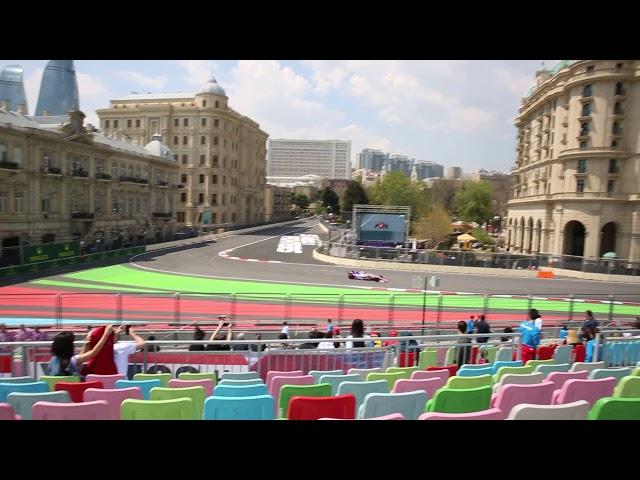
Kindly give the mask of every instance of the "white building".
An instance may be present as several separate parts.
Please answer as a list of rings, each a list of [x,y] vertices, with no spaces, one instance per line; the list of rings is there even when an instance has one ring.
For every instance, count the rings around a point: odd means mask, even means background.
[[[306,175],[315,175],[332,179],[349,179],[351,174],[350,156],[351,152],[351,142],[338,140],[302,140],[270,139],[268,143],[267,162],[267,176],[276,176],[299,177]]]

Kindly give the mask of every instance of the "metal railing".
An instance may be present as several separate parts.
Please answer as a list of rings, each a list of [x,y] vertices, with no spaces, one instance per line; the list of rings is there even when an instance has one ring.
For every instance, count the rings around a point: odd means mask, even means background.
[[[606,367],[623,367],[628,366],[633,367],[640,366],[640,329],[629,329],[625,330],[617,329],[604,329],[596,333],[594,345],[593,361],[605,361]]]

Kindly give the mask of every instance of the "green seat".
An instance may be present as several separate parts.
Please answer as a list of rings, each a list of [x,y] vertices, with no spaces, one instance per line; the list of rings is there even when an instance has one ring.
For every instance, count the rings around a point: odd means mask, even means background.
[[[486,358],[487,362],[491,364],[495,362],[496,357],[498,349],[494,346],[490,346],[488,347],[484,347],[484,349],[486,353]]]
[[[404,375],[403,379],[410,379],[413,372],[422,370],[420,368],[416,366],[412,367],[388,367],[385,373],[401,373]]]
[[[437,348],[433,347],[428,347],[420,352],[419,356],[419,360],[418,364],[420,369],[423,370],[431,366],[438,366],[437,352]]]
[[[640,367],[636,367],[632,372],[631,376],[640,376]]]
[[[404,372],[396,372],[394,373],[370,373],[367,377],[367,381],[374,381],[383,380],[387,381],[389,387],[388,391],[390,392],[393,388],[397,380],[403,379],[407,378]]]
[[[280,389],[279,404],[279,408],[281,413],[280,418],[287,418],[289,405],[291,398],[298,396],[313,397],[328,397],[332,395],[331,385],[327,383],[323,384],[301,385],[285,385]]]
[[[527,374],[534,373],[535,366],[530,365],[519,367],[511,367],[507,366],[499,368],[496,374],[493,375],[493,383],[497,383],[503,375],[508,374]]]
[[[55,391],[55,384],[59,382],[77,383],[81,380],[79,376],[51,376],[45,375],[38,378],[39,381],[43,381],[47,383],[49,387],[49,391]]]
[[[623,378],[622,378],[614,389],[613,397],[618,398],[640,398],[640,376],[628,376]]]
[[[445,358],[445,365],[451,365],[455,363],[456,359],[456,346],[452,346],[447,349],[447,350]]]
[[[156,379],[160,380],[162,387],[168,387],[169,380],[171,380],[171,373],[158,373],[152,374],[138,373],[134,375],[133,380],[151,380]]]
[[[178,379],[183,380],[200,380],[207,379],[212,381],[215,388],[217,381],[217,377],[215,372],[209,373],[197,373],[183,372],[178,375]]]
[[[454,376],[449,378],[445,387],[452,389],[469,389],[481,387],[486,386],[491,386],[492,382],[492,376],[488,374],[470,377],[464,377]]]
[[[620,398],[607,397],[598,399],[589,413],[588,420],[640,420],[640,398]]]
[[[152,388],[150,394],[150,400],[168,400],[180,398],[189,398],[193,400],[196,418],[201,419],[203,418],[203,408],[206,395],[205,392],[204,387],[200,386],[196,386],[192,387],[172,388],[156,387]]]
[[[556,363],[557,362],[553,359],[549,359],[545,360],[530,360],[524,365],[527,366],[533,366],[534,370],[537,366],[542,365],[551,365]]]
[[[437,391],[432,399],[427,402],[426,411],[429,412],[452,413],[468,413],[490,409],[492,390],[490,386],[481,387],[468,389],[460,389],[442,388]]]
[[[197,420],[195,413],[195,407],[191,398],[179,398],[168,400],[147,400],[127,399],[122,402],[121,407],[121,420]]]

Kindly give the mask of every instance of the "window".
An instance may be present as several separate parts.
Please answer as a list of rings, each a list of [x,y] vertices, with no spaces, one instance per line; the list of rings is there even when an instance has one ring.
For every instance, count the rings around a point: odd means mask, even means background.
[[[182,154],[182,164],[185,164],[185,166],[188,162],[188,155],[186,154]]]
[[[24,192],[17,192],[15,193],[14,202],[14,212],[17,213],[24,213]]]
[[[618,170],[617,159],[610,159],[609,162],[608,173],[618,173],[619,169]]]
[[[232,222],[236,222],[236,213],[232,213],[231,216],[232,217],[231,220]]]
[[[118,120],[114,120],[114,128],[118,128]]]
[[[182,144],[184,145],[188,145],[188,138],[187,136],[183,136]]]
[[[584,179],[578,179],[577,182],[577,193],[584,193],[585,181]]]
[[[23,151],[21,146],[16,146],[14,147],[13,156],[13,161],[20,166],[22,166],[23,162]]]
[[[218,167],[218,157],[217,155],[213,155],[213,165],[214,167]]]
[[[140,128],[141,124],[141,122],[138,118],[135,123],[136,128]]]
[[[204,155],[200,155],[200,165],[204,165],[205,164],[205,160],[206,156]]]
[[[614,107],[614,114],[619,115],[620,115],[624,113],[620,102],[615,102]]]
[[[131,128],[132,126],[132,121],[133,120],[129,119],[127,121],[127,128]]]
[[[622,129],[619,124],[619,122],[615,121],[613,124],[612,129],[612,133],[615,135],[621,135],[622,133]]]
[[[50,210],[50,199],[48,198],[41,198],[41,212],[44,213],[48,213]]]
[[[174,127],[179,127],[179,120],[180,119],[176,118],[174,120]]]
[[[213,140],[213,145],[218,145],[218,138],[216,135]]]
[[[617,82],[616,84],[615,91],[615,95],[617,95],[621,96],[625,94],[624,87],[622,82]]]
[[[7,193],[5,192],[0,192],[0,213],[5,213],[7,210]]]
[[[217,205],[217,194],[212,194],[211,197],[211,204],[213,205]]]
[[[592,64],[591,66],[587,66],[586,71],[588,73],[592,73],[595,69],[595,68]]]
[[[587,173],[587,160],[585,159],[582,159],[578,160],[577,168],[577,172],[580,173]]]
[[[207,101],[205,100],[202,101],[202,106],[203,108],[207,107]]]
[[[187,201],[187,194],[186,192],[182,192],[180,195],[180,200],[183,204],[184,203]]]
[[[218,176],[216,175],[212,175],[212,184],[217,185],[218,181]]]
[[[585,104],[584,103],[582,110],[582,115],[580,115],[584,117],[592,115],[591,114],[591,104],[589,103]]]
[[[206,138],[205,136],[201,136],[200,139],[200,143],[201,145],[205,145],[206,143]]]
[[[207,123],[207,119],[205,118],[201,118],[201,125],[202,127],[206,127]]]
[[[618,146],[618,142],[617,140],[613,140],[611,144],[612,149],[613,148],[617,148]]]
[[[203,193],[199,193],[198,198],[198,200],[199,204],[203,204],[204,202],[204,195]]]
[[[616,66],[617,69],[622,69],[624,67],[624,63],[617,63]]]
[[[177,222],[180,223],[184,223],[185,221],[185,212],[177,212]]]
[[[580,136],[584,136],[589,134],[589,123],[587,122],[583,122],[582,124],[581,122]]]
[[[106,128],[110,128],[110,122],[109,120],[105,120],[104,127]]]
[[[222,185],[226,185],[226,176],[222,176]]]
[[[225,138],[223,142],[223,146],[225,149],[227,145],[227,141]]]
[[[219,101],[215,101],[215,108],[219,108]]]
[[[585,85],[583,89],[583,97],[591,97],[592,95],[592,85],[590,84],[586,85]]]
[[[186,127],[189,125],[189,120],[188,118],[184,118],[183,121],[183,126]]]
[[[187,174],[181,174],[181,183],[186,185],[187,183]]]
[[[219,127],[219,119],[214,119],[214,127]]]
[[[222,194],[222,205],[225,206],[226,204],[226,195],[224,194]]]
[[[174,136],[174,140],[173,141],[174,145],[178,145],[179,144],[179,140],[178,136]]]
[[[579,148],[581,149],[585,149],[589,148],[588,143],[588,141],[584,140],[579,143]]]
[[[204,176],[205,178],[204,174],[200,174],[199,177],[199,183],[202,184],[204,183]]]
[[[612,193],[613,193],[615,185],[615,181],[613,179],[609,179],[607,183],[607,193],[611,194]]]

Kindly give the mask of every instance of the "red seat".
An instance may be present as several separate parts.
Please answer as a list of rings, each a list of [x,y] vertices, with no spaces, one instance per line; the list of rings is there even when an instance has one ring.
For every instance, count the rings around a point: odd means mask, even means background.
[[[12,373],[12,355],[10,354],[4,354],[0,355],[0,373]]]
[[[327,417],[338,419],[355,419],[356,399],[353,394],[348,394],[329,397],[307,397],[301,396],[293,397],[290,401],[288,413],[288,419],[293,420],[316,420]]]
[[[408,367],[415,366],[416,364],[416,354],[413,352],[402,352],[398,354],[398,367]]]
[[[470,362],[471,364],[475,364],[477,363],[479,348],[476,344],[472,348]]]
[[[552,359],[555,351],[556,345],[550,345],[546,346],[542,346],[538,348],[538,360],[545,360]]]
[[[521,347],[521,359],[524,365],[527,361],[536,359],[536,349],[524,344]]]
[[[444,370],[448,370],[449,372],[449,376],[451,377],[456,375],[458,369],[458,365],[449,365],[447,366],[435,366],[429,367],[425,370],[427,371]]]
[[[59,391],[63,390],[68,392],[71,399],[73,403],[79,403],[83,402],[84,390],[91,388],[96,388],[103,389],[103,383],[98,381],[93,381],[91,382],[72,383],[70,382],[59,382],[55,384],[55,391]]]
[[[574,357],[573,361],[576,362],[584,362],[586,358],[586,353],[584,345],[580,344],[574,346],[574,350],[573,351]]]

